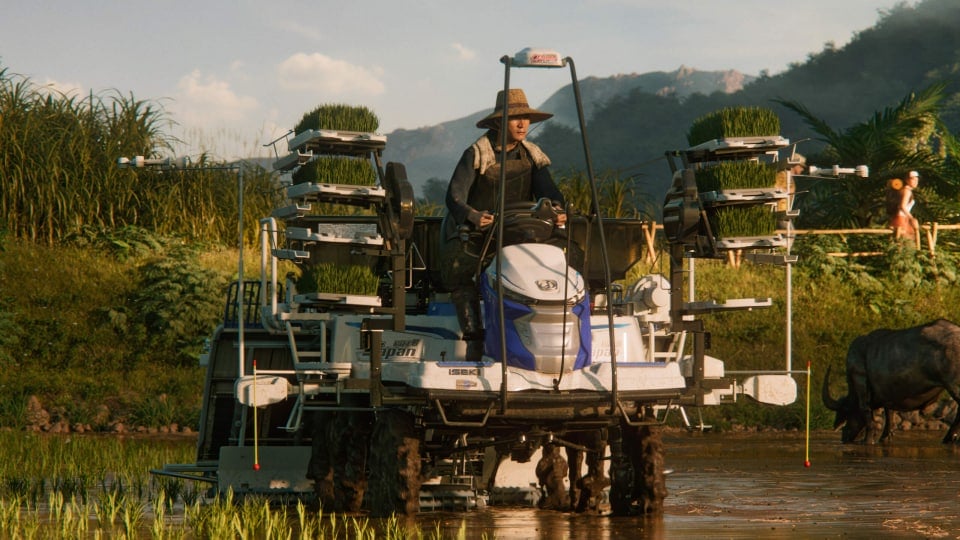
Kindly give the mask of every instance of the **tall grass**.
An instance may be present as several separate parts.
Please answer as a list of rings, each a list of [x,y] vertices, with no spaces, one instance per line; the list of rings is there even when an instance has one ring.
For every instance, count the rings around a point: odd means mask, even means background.
[[[168,157],[172,151],[170,138],[161,129],[169,121],[164,110],[157,104],[114,92],[80,98],[37,87],[28,79],[0,72],[0,207],[7,231],[12,237],[50,244],[89,228],[106,230],[135,224],[162,233],[229,242],[237,239],[237,173],[218,169],[206,155],[196,160],[203,170],[172,172],[120,169],[116,165],[117,158],[141,155],[148,157]],[[244,167],[244,205],[247,215],[266,216],[275,205],[276,194],[267,171],[251,166]],[[252,240],[256,230],[255,224],[244,233]]]

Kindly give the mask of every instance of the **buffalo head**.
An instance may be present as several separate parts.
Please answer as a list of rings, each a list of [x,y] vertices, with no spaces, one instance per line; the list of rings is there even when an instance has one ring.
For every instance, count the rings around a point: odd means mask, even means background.
[[[824,378],[822,389],[822,399],[826,407],[836,413],[834,427],[836,429],[842,426],[841,439],[843,443],[853,442],[859,436],[866,426],[867,419],[863,418],[860,412],[855,399],[848,394],[836,400],[830,395],[829,384],[831,369],[829,365]]]

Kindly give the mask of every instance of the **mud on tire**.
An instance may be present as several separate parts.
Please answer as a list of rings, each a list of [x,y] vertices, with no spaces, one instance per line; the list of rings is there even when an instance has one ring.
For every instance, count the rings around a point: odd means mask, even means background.
[[[368,483],[366,474],[367,460],[367,449],[370,438],[371,415],[365,412],[337,412],[330,429],[331,457],[333,472],[334,512],[355,512],[360,511]]]
[[[663,509],[663,503],[667,493],[664,471],[664,450],[660,428],[656,425],[631,426],[625,425],[621,426],[622,439],[622,449],[619,457],[615,451],[610,473],[612,482],[610,495],[611,509],[615,515],[636,515],[659,514]]]
[[[370,480],[368,494],[371,515],[377,517],[388,516],[392,514],[413,515],[419,511],[419,493],[422,480],[421,473],[420,447],[422,437],[411,414],[397,410],[385,410],[377,414],[370,445]]]

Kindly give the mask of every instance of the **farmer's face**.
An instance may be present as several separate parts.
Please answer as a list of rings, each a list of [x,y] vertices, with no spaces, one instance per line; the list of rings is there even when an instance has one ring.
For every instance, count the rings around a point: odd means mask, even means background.
[[[530,121],[529,116],[524,115],[522,116],[509,117],[507,133],[508,134],[509,144],[517,143],[525,139],[530,125]]]

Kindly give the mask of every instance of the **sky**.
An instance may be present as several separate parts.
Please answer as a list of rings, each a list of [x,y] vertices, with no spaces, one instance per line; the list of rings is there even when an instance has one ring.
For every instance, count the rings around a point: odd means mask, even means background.
[[[0,13],[0,68],[40,86],[78,95],[118,93],[161,105],[170,121],[167,132],[183,140],[178,155],[208,153],[221,160],[273,154],[265,144],[291,130],[306,112],[324,104],[366,105],[380,117],[380,133],[434,125],[493,108],[497,91],[504,87],[504,66],[499,59],[527,47],[551,49],[573,59],[578,78],[677,70],[681,65],[701,70],[736,70],[751,75],[780,73],[831,43],[840,48],[902,0],[807,0],[775,2],[760,0],[489,0],[478,2],[443,0],[232,0],[49,0],[9,1]],[[534,107],[571,81],[570,70],[512,69],[509,86],[523,88]]]

